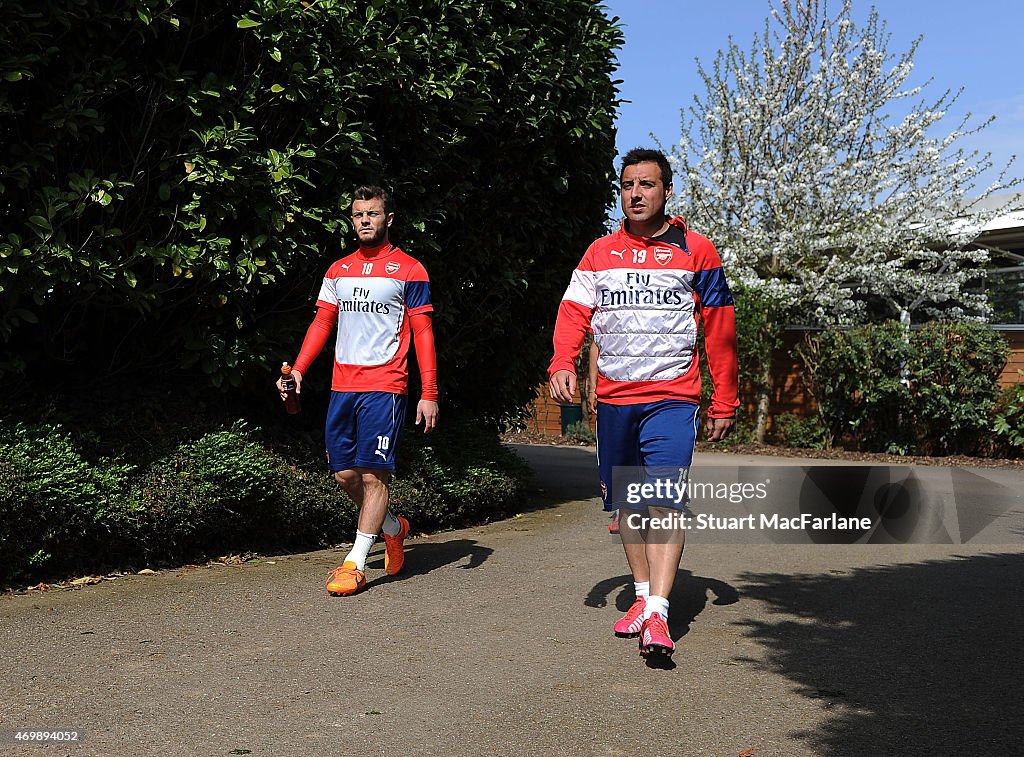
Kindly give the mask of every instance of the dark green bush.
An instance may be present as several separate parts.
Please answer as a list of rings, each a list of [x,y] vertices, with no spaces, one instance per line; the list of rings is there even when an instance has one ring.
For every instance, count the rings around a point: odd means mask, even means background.
[[[774,418],[775,427],[774,432],[778,443],[788,447],[797,448],[820,449],[824,447],[824,440],[825,432],[818,417],[802,417],[792,413],[786,413]]]
[[[770,377],[772,354],[782,343],[778,331],[774,326],[775,308],[772,302],[759,291],[746,289],[740,283],[731,281],[730,285],[734,295],[738,354],[738,387],[740,404],[736,411],[736,424],[726,440],[714,443],[712,449],[721,449],[755,443],[756,408],[762,391],[771,392],[766,382]],[[698,328],[698,343],[702,386],[701,407],[704,414],[710,405],[713,385],[703,341],[703,328],[701,324]],[[702,415],[702,423],[706,422],[706,415]],[[699,439],[705,435],[703,427]]]
[[[121,372],[152,382],[185,367],[190,381],[263,390],[273,366],[294,353],[310,319],[321,276],[346,245],[348,196],[355,185],[378,181],[393,189],[399,209],[393,239],[424,261],[432,276],[441,383],[449,403],[492,418],[515,413],[529,402],[549,356],[551,327],[568,272],[601,230],[614,176],[615,52],[623,36],[592,0],[389,0],[259,0],[188,2],[177,0],[5,0],[0,9],[0,374],[37,384],[80,384]],[[550,223],[552,202],[559,206],[559,223]],[[488,365],[489,381],[479,381],[480,365]],[[325,382],[319,365],[309,381]]]
[[[741,406],[737,413],[737,419],[732,431],[725,439],[717,442],[708,442],[706,418],[701,419],[701,426],[698,433],[698,444],[708,444],[709,451],[725,451],[733,448],[757,443],[754,434],[753,421]]]
[[[454,527],[474,522],[484,522],[500,518],[516,512],[523,505],[528,469],[524,461],[498,442],[493,429],[479,422],[446,420],[445,424],[427,436],[415,428],[408,428],[400,449],[397,475],[391,489],[396,511],[409,517],[416,529],[429,530]]]
[[[574,444],[587,445],[592,446],[596,444],[596,434],[585,421],[580,421],[571,424],[567,427],[564,435],[567,441]]]
[[[766,367],[770,367],[773,354],[782,343],[781,332],[776,325],[779,317],[778,308],[762,291],[746,288],[737,282],[733,287],[735,301],[739,378],[741,393],[745,388],[750,394],[747,399],[756,402],[758,393],[766,376]]]
[[[282,448],[268,447],[259,431],[240,424],[181,442],[168,454],[139,467],[114,458],[85,459],[79,441],[61,425],[5,425],[0,458],[0,585],[114,568],[177,564],[234,552],[317,548],[352,539],[358,511],[327,471],[323,457],[303,442]],[[400,454],[398,475],[392,487],[393,507],[410,518],[416,530],[429,531],[502,517],[519,510],[524,496],[525,464],[497,441],[495,433],[485,425],[451,422],[429,436],[408,428]]]
[[[1019,456],[1024,449],[1024,383],[1018,383],[1003,390],[997,399],[995,403],[993,429],[1001,452]]]
[[[931,322],[911,334],[914,356],[909,365],[917,448],[926,454],[974,454],[986,447],[993,420],[993,412],[999,391],[998,380],[1006,361],[1009,349],[1005,339],[986,325],[972,322],[953,323]]]
[[[987,325],[975,323],[930,323],[908,334],[899,323],[892,322],[843,331],[827,331],[809,339],[797,349],[805,365],[805,380],[818,405],[821,419],[829,438],[847,446],[874,451],[932,454],[974,454],[990,448],[986,437],[992,426],[999,377],[1007,355],[1007,342]]]
[[[910,416],[911,396],[904,370],[913,353],[901,324],[889,322],[845,331],[826,331],[809,338],[796,349],[805,365],[805,382],[817,402],[822,425],[827,431],[827,442],[838,441],[858,448],[883,451],[912,443],[915,434]]]
[[[278,503],[277,488],[282,465],[260,445],[250,441],[242,426],[229,430],[208,434],[192,443],[184,444],[170,456],[152,463],[135,484],[147,516],[147,557],[158,562],[186,559],[215,550],[239,550],[273,533],[274,509]]]
[[[128,492],[133,469],[116,461],[102,459],[91,463],[84,459],[69,433],[60,427],[51,425],[0,424],[0,585],[10,576],[66,569],[99,556],[106,556],[114,542],[133,542],[138,513]]]

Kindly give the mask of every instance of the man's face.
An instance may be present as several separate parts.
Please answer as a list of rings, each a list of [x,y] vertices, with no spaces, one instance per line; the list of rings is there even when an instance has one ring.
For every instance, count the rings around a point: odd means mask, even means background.
[[[394,214],[385,214],[383,200],[379,198],[372,198],[368,200],[353,200],[352,215],[353,226],[360,246],[365,247],[372,247],[380,245],[387,240],[388,230],[394,219]]]
[[[624,168],[621,179],[621,199],[622,209],[628,221],[632,223],[643,223],[662,218],[667,200],[673,191],[671,185],[665,187],[662,182],[661,171],[656,162],[641,162]]]

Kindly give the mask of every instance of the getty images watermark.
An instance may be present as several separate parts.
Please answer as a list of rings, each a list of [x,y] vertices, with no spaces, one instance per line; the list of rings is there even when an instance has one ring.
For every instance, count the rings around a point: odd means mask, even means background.
[[[602,483],[610,493],[609,506],[620,508],[620,528],[623,540],[672,541],[681,533],[700,533],[703,542],[738,543],[845,543],[1020,544],[1024,539],[1024,492],[1017,471],[934,467],[852,465],[785,465],[763,466],[700,466],[696,468],[614,468],[612,481]]]

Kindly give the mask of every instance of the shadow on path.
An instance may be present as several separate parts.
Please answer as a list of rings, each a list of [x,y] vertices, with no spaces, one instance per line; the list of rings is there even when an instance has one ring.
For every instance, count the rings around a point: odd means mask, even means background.
[[[490,548],[479,545],[477,541],[470,539],[457,539],[440,542],[432,542],[422,538],[406,543],[406,559],[402,572],[394,576],[385,575],[367,583],[368,587],[377,584],[405,580],[412,577],[426,574],[436,569],[468,559],[464,565],[457,566],[463,569],[471,569],[477,567],[487,560],[494,550]],[[368,568],[384,570],[383,552],[373,556],[367,563]]]
[[[690,570],[679,570],[670,596],[669,627],[671,637],[677,641],[688,633],[690,625],[706,607],[709,592],[715,594],[714,605],[729,605],[739,601],[739,594],[733,586],[718,579],[696,576]],[[609,596],[618,590],[614,600],[615,607],[621,612],[626,612],[634,601],[633,578],[629,573],[601,581],[590,590],[584,600],[584,606],[599,608],[607,606]],[[660,656],[648,656],[645,661],[649,667],[672,669],[676,666],[667,658]]]
[[[1018,687],[1024,675],[1022,589],[1024,585],[1024,554],[991,554],[910,564],[866,568],[835,575],[745,574],[743,596],[766,603],[769,609],[799,618],[774,621],[746,620],[748,635],[767,647],[767,668],[796,682],[798,694],[821,701],[831,714],[820,728],[793,735],[806,740],[819,754],[839,757],[873,755],[1019,755],[1024,737],[1024,701]]]
[[[690,624],[706,608],[709,591],[715,595],[713,605],[729,605],[739,601],[739,594],[733,586],[718,579],[696,576],[690,570],[680,569],[670,597],[669,627],[673,640],[677,641],[689,631]],[[629,573],[599,582],[590,591],[584,601],[585,606],[599,608],[607,606],[607,598],[618,588],[614,606],[621,612],[626,612],[634,601],[633,578]]]

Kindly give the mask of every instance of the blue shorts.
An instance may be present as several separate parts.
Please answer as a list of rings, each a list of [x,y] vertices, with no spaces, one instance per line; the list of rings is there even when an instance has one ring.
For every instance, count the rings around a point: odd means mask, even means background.
[[[327,455],[331,472],[350,469],[357,467],[384,470],[395,470],[395,453],[400,433],[406,417],[407,396],[384,392],[332,392],[327,414],[325,434]]]
[[[686,501],[647,502],[641,505],[627,495],[630,486],[660,479],[678,480],[680,474],[684,475],[691,464],[699,423],[699,406],[695,403],[679,400],[663,400],[645,404],[615,405],[599,402],[597,406],[597,454],[604,509],[610,511],[621,507],[641,509],[651,503],[683,510]]]

